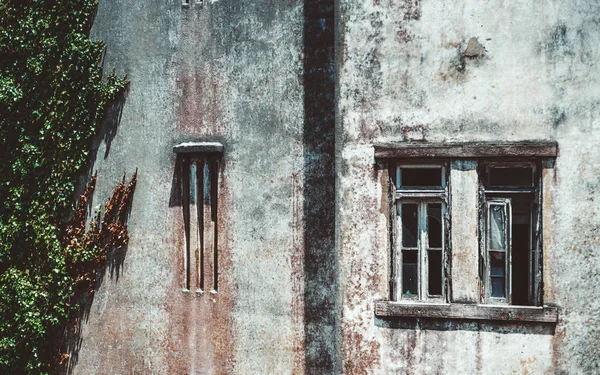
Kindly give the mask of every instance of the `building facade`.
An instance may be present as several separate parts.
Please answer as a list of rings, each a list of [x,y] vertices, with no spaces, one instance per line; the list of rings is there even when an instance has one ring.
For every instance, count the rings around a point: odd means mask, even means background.
[[[71,357],[70,371],[82,374],[587,374],[600,373],[600,264],[600,205],[595,193],[600,190],[600,68],[600,1],[490,1],[371,0],[241,2],[228,0],[123,2],[100,1],[92,35],[107,42],[105,69],[127,75],[131,82],[117,126],[98,150],[94,167],[100,177],[95,199],[100,204],[122,173],[139,172],[129,223],[130,242],[121,268],[104,276]]]

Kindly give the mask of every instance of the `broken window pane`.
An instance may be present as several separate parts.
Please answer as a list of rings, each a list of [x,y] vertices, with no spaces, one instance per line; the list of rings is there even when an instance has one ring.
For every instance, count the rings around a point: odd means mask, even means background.
[[[435,167],[433,168],[400,168],[401,180],[401,187],[442,187],[442,168]]]
[[[406,204],[402,204],[402,247],[417,247],[418,231],[418,208],[417,204],[408,204],[404,203]]]
[[[428,226],[428,230],[429,248],[442,248],[442,223],[441,206],[440,202],[435,204],[428,204],[427,208]]]
[[[429,295],[442,295],[442,250],[429,250],[428,253],[429,262],[428,277],[429,277],[428,284]]]
[[[519,187],[533,187],[533,168],[529,167],[490,167],[488,176],[489,186],[496,186],[500,187],[504,186]]]
[[[418,295],[418,251],[410,250],[402,251],[403,262],[402,267],[402,293],[405,295]]]
[[[505,206],[497,205],[490,205],[490,221],[491,221],[490,225],[491,229],[490,238],[490,248],[497,250],[502,250],[506,249],[506,236],[505,209],[504,211]]]

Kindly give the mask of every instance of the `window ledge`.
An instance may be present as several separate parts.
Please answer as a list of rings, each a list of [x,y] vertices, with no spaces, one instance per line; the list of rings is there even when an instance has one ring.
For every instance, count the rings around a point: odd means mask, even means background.
[[[215,153],[222,154],[224,150],[224,146],[219,142],[186,142],[174,146],[173,151],[175,153]]]
[[[474,304],[459,304],[419,303],[384,301],[375,301],[375,315],[379,317],[395,317],[418,318],[445,319],[458,319],[479,320],[529,322],[556,323],[558,319],[557,307],[542,306],[544,307],[526,306],[506,306]]]

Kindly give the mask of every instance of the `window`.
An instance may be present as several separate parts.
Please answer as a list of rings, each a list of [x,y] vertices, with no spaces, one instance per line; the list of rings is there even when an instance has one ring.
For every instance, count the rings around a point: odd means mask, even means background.
[[[394,254],[394,287],[397,300],[445,301],[445,286],[444,265],[446,242],[445,216],[446,211],[447,187],[445,171],[445,164],[399,164],[396,168],[396,226],[397,239]]]
[[[215,142],[194,142],[181,144],[174,147],[174,152],[178,153],[178,162],[180,166],[181,190],[181,200],[184,225],[183,271],[183,291],[188,292],[194,289],[198,295],[202,295],[206,290],[216,294],[218,290],[218,200],[219,180],[223,148],[222,144]]]
[[[550,195],[545,189],[553,182],[554,160],[558,154],[558,145],[552,141],[526,141],[520,142],[408,143],[375,145],[374,149],[382,188],[388,185],[390,256],[389,300],[375,301],[375,314],[380,317],[434,318],[521,321],[557,323],[558,309],[544,300],[543,237],[549,233],[543,222],[551,206]]]
[[[483,214],[480,219],[482,228],[481,244],[482,282],[485,293],[484,298],[485,303],[520,305],[539,305],[541,297],[541,278],[542,274],[540,256],[540,214],[539,205],[540,195],[539,168],[536,162],[507,162],[487,161],[481,163],[480,176],[483,206],[479,211]]]

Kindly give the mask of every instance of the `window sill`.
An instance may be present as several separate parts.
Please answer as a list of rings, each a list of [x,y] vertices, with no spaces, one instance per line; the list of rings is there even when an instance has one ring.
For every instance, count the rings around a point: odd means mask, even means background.
[[[526,306],[507,306],[472,304],[461,304],[419,303],[384,301],[375,301],[375,315],[384,318],[400,317],[411,318],[452,319],[527,322],[556,323],[558,320],[558,312],[556,307],[542,306],[544,307]]]

